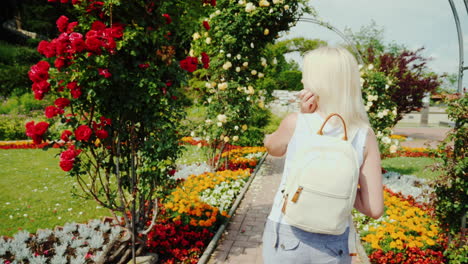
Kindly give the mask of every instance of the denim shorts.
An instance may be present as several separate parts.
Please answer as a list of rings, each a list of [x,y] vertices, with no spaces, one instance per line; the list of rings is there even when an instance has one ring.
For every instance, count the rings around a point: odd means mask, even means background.
[[[352,259],[349,255],[348,243],[349,227],[342,235],[332,235],[313,233],[304,231],[295,227],[278,223],[268,220],[265,226],[263,237],[263,259],[265,264],[350,264]]]

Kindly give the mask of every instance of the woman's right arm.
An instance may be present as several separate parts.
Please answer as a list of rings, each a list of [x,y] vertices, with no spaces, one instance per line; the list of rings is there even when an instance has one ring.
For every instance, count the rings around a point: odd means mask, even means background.
[[[366,141],[364,153],[364,161],[361,167],[359,181],[360,188],[358,189],[354,206],[357,210],[366,215],[375,219],[378,219],[383,213],[384,208],[383,197],[383,188],[381,170],[381,162],[379,149],[377,139],[372,129],[369,129]]]

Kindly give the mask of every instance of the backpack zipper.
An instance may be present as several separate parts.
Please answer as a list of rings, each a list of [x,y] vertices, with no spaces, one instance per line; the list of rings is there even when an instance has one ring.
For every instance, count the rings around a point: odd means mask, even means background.
[[[295,203],[296,203],[303,189],[303,187],[301,186],[299,186],[294,195],[291,201]]]

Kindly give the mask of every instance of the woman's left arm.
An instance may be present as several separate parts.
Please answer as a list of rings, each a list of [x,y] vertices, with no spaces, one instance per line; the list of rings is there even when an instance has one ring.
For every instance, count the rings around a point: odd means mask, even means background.
[[[267,149],[268,153],[273,156],[283,156],[286,152],[288,144],[294,132],[296,124],[298,113],[291,113],[284,118],[278,128],[275,132],[271,134],[266,136],[264,140],[264,145]]]

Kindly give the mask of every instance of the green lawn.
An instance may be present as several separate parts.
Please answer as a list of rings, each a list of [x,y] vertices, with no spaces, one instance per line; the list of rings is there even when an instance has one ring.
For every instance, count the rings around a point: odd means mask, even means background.
[[[419,157],[418,158],[412,157],[397,157],[393,158],[390,158],[382,160],[382,167],[387,170],[397,172],[401,174],[412,175],[419,177],[419,178],[432,179],[436,178],[440,173],[436,171],[434,172],[427,166],[433,165],[437,160],[433,158]]]
[[[0,150],[0,235],[10,236],[20,229],[34,232],[39,228],[51,228],[62,225],[68,222],[86,222],[91,219],[113,215],[106,209],[98,207],[96,202],[84,200],[78,197],[72,197],[72,191],[75,180],[69,177],[58,167],[59,159],[56,155],[59,151],[55,148],[48,151],[33,149],[13,149],[11,150]]]

